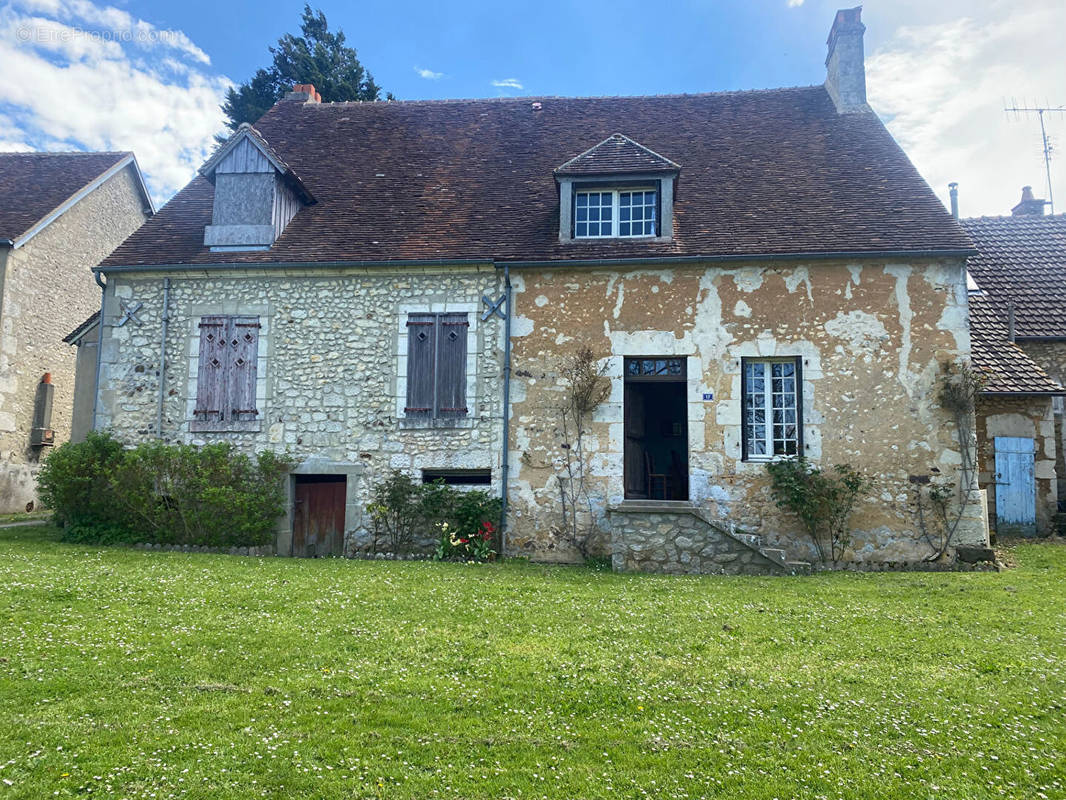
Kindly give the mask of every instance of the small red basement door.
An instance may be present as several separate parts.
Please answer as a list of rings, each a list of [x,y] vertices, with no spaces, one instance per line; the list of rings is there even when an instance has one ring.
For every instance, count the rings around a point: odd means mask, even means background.
[[[346,476],[342,475],[298,475],[295,479],[295,489],[292,555],[298,557],[342,556],[345,518]]]

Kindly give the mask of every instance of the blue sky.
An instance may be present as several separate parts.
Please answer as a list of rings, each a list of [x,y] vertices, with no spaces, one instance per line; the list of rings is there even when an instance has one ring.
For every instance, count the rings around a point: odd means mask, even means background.
[[[824,80],[825,39],[839,3],[820,0],[729,0],[489,2],[339,2],[319,0],[333,30],[341,27],[379,83],[401,99],[543,95],[626,95],[733,90],[816,84]],[[133,149],[158,201],[163,201],[186,182],[209,153],[222,121],[218,106],[227,87],[243,80],[268,61],[267,47],[284,33],[297,31],[302,2],[161,2],[131,0],[0,0],[0,149]],[[965,215],[1008,213],[1025,183],[1046,194],[1037,120],[1010,120],[1002,111],[1004,97],[1054,104],[1066,103],[1061,58],[1040,63],[1038,55],[1061,52],[1066,24],[1066,3],[1056,0],[870,0],[864,7],[869,95],[871,104],[942,199],[949,180],[960,181]],[[1056,162],[1052,181],[1060,196],[1058,211],[1066,210],[1066,171]],[[1051,117],[1048,128],[1056,140],[1066,135],[1066,120]]]
[[[653,4],[631,0],[608,2],[389,2],[375,1],[355,4],[326,2],[311,5],[322,8],[333,27],[341,27],[380,83],[402,99],[494,96],[500,94],[588,95],[693,92],[820,83],[824,76],[825,38],[836,4],[810,1],[790,9],[784,0],[715,3],[684,0]],[[211,55],[213,67],[239,81],[266,59],[266,45],[297,26],[302,3],[264,2],[253,15],[241,4],[227,5],[199,1],[173,4],[131,3],[127,9],[163,27],[180,29]],[[491,86],[491,82],[517,78],[523,89],[510,91]],[[415,68],[442,74],[437,80],[420,78]],[[654,9],[654,21],[648,25],[649,7]]]

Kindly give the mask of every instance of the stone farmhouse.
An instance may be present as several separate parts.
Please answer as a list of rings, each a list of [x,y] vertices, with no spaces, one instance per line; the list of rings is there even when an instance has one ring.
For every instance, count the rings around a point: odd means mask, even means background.
[[[1058,516],[1060,498],[1066,498],[1066,472],[1062,383],[1066,376],[1066,215],[1044,216],[1045,201],[1034,198],[1030,187],[1024,187],[1021,200],[1012,210],[1011,216],[974,218],[959,220],[979,252],[968,260],[972,283],[970,299],[974,363],[990,376],[977,408],[977,433],[981,458],[980,485],[987,490],[990,516],[998,533],[1049,534],[1063,526],[1063,518]]]
[[[154,211],[133,153],[0,153],[0,513],[30,510],[36,501],[34,473],[51,447],[71,437],[75,397],[75,356],[61,338],[100,305],[100,290],[89,271],[143,223]],[[80,399],[80,408],[91,402],[91,395]]]
[[[587,346],[609,382],[609,395],[593,411],[585,433],[584,521],[619,570],[777,572],[813,555],[797,521],[775,507],[768,490],[767,461],[803,455],[823,467],[845,462],[872,475],[876,490],[852,514],[852,558],[887,561],[926,557],[911,503],[916,476],[953,476],[961,460],[952,416],[938,405],[935,389],[945,363],[970,360],[965,265],[973,247],[866,103],[861,9],[839,11],[829,34],[825,85],[759,91],[648,97],[563,98],[324,104],[312,86],[298,86],[251,127],[242,127],[184,189],[97,268],[106,281],[96,425],[131,441],[234,442],[242,448],[289,450],[300,462],[289,486],[290,498],[317,518],[343,520],[343,536],[321,538],[293,513],[279,523],[277,551],[293,555],[356,554],[370,545],[365,509],[372,485],[390,470],[488,489],[506,498],[506,552],[568,561],[578,554],[561,521],[560,493],[571,443],[561,425],[567,358]],[[958,542],[987,544],[983,502],[976,491],[964,510]]]

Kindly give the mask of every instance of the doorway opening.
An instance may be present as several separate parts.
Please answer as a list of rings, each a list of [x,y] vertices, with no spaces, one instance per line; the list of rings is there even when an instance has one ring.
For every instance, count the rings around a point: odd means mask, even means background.
[[[644,357],[624,359],[624,386],[624,485],[626,499],[689,500],[686,357]]]
[[[308,557],[343,556],[347,480],[346,475],[312,474],[295,476],[292,553],[296,557]]]

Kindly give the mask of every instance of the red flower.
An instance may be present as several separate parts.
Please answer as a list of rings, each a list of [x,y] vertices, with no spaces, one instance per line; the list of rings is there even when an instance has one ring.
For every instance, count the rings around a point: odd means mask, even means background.
[[[459,542],[465,544],[469,542],[469,539],[465,538],[461,538],[460,537]]]

